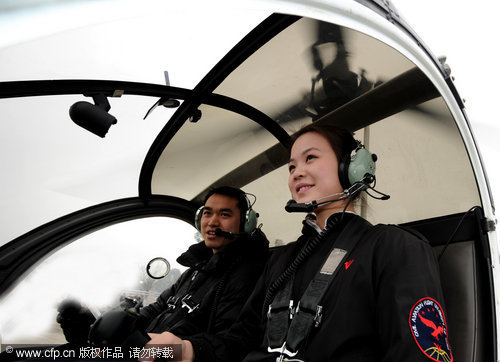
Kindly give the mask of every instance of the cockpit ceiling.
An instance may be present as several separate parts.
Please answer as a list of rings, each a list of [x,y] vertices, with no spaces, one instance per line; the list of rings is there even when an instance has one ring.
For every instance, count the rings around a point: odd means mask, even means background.
[[[288,27],[259,49],[221,82],[214,92],[243,102],[261,111],[291,134],[304,125],[313,121],[332,122],[352,130],[379,157],[376,186],[393,197],[382,205],[383,213],[371,212],[372,199],[360,206],[372,221],[400,222],[462,211],[480,201],[468,155],[454,121],[446,105],[432,84],[414,64],[397,51],[378,40],[354,30],[306,18],[302,18]],[[222,180],[245,188],[258,195],[261,209],[269,210],[270,215],[283,212],[283,206],[289,197],[286,185],[286,170],[278,167],[286,162],[285,150],[268,131],[251,120],[236,113],[202,104],[200,121],[194,123],[186,122],[166,147],[155,168],[152,181],[152,194],[175,194],[188,199],[195,199],[198,195],[194,190],[201,191]],[[441,180],[446,179],[454,175],[453,182],[444,185]],[[251,159],[264,160],[260,162],[246,162]]]

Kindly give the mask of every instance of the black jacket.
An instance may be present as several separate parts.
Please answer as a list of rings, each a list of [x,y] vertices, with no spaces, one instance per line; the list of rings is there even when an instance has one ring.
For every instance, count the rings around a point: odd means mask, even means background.
[[[155,302],[141,309],[141,323],[147,332],[159,333],[169,331],[181,337],[185,337],[199,333],[221,333],[229,328],[236,319],[244,304],[253,290],[255,284],[262,271],[268,256],[268,241],[263,233],[258,229],[250,236],[243,236],[233,241],[214,254],[203,242],[193,245],[176,260],[181,264],[189,267],[174,285],[163,292]]]
[[[321,324],[317,328],[313,327],[295,358],[309,362],[332,361],[340,362],[411,361],[429,361],[429,355],[433,353],[435,360],[445,360],[444,352],[449,354],[438,265],[434,252],[428,243],[395,226],[379,225],[372,227],[360,240],[334,278],[321,302],[323,308]],[[305,226],[302,235],[297,242],[287,245],[271,255],[264,274],[257,284],[237,323],[223,338],[209,339],[190,339],[197,350],[202,347],[205,352],[203,356],[196,355],[196,360],[239,361],[251,350],[245,361],[275,361],[278,354],[267,353],[267,316],[263,306],[267,290],[318,232],[313,227]],[[350,219],[360,217],[348,213],[338,226],[329,227],[326,237],[313,251],[298,268],[293,277],[292,298],[296,303],[330,252],[342,229]],[[335,218],[330,217],[328,224],[334,223]]]

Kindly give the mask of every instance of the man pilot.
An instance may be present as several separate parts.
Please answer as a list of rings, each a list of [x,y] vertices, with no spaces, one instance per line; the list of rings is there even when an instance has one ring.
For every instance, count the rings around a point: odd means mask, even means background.
[[[206,333],[211,334],[223,334],[233,323],[251,292],[266,262],[268,253],[268,241],[262,231],[257,227],[257,216],[247,196],[242,190],[224,185],[208,192],[203,205],[197,212],[195,223],[205,241],[190,246],[187,251],[180,255],[177,260],[182,265],[188,267],[175,284],[163,292],[154,303],[140,309],[139,328],[148,333],[141,343],[146,343],[150,337],[153,341],[156,334],[168,331],[183,337]],[[84,308],[79,310],[73,305],[69,308],[61,307],[57,320],[60,324],[68,341],[74,345],[85,345],[93,319],[89,317],[90,312]]]

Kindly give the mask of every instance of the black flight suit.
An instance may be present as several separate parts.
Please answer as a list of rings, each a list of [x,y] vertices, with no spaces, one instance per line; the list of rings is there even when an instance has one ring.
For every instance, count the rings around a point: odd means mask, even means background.
[[[345,263],[340,264],[338,273],[329,286],[322,300],[322,320],[318,327],[313,327],[301,346],[297,355],[289,360],[351,362],[452,360],[448,343],[446,323],[442,306],[444,301],[440,283],[438,264],[434,252],[428,243],[395,226],[376,225],[366,232],[349,255]],[[195,350],[204,351],[203,357],[196,355],[196,361],[238,361],[251,351],[244,361],[275,361],[279,354],[267,352],[268,344],[266,322],[266,312],[263,307],[266,291],[296,257],[301,249],[317,235],[319,230],[305,222],[302,234],[298,241],[273,252],[265,270],[237,323],[224,338],[190,338]],[[347,212],[341,220],[338,213],[327,220],[328,234],[299,267],[293,275],[292,298],[296,303],[329,254],[340,232],[350,219],[360,217]]]
[[[163,292],[155,302],[141,309],[141,323],[145,328],[146,332],[157,333],[169,331],[180,337],[184,337],[203,332],[220,333],[228,329],[233,324],[252,291],[258,278],[262,272],[268,256],[268,241],[263,233],[258,228],[251,236],[245,235],[233,241],[214,254],[203,242],[193,245],[177,259],[179,263],[189,267],[174,285]]]

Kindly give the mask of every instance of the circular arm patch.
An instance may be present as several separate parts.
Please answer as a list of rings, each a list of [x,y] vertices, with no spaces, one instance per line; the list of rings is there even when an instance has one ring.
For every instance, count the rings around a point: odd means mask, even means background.
[[[422,298],[413,306],[410,312],[409,321],[410,328],[417,345],[424,354],[430,359],[434,361],[439,361],[452,362],[453,358],[448,340],[447,326],[443,310],[438,302],[431,298]]]

